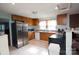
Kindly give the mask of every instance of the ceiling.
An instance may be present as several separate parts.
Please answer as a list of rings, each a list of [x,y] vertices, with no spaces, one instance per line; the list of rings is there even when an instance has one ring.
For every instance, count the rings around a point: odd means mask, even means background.
[[[75,13],[79,13],[79,4],[75,3],[71,4],[71,6],[69,10],[64,11],[60,11],[56,9],[56,6],[59,4],[55,3],[17,3],[13,4],[9,3],[0,3],[0,11],[6,12],[6,13],[18,15],[30,17],[35,18],[39,18],[52,17],[53,15],[53,17],[57,15],[57,14],[66,13],[74,14]],[[64,3],[63,6],[60,7],[63,7],[66,5]]]

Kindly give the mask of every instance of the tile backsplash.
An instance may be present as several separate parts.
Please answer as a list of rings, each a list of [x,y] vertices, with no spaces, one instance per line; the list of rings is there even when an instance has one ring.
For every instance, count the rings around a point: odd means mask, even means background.
[[[28,29],[34,29],[35,30],[39,28],[39,26],[28,26]]]
[[[68,26],[64,25],[57,25],[56,28],[58,29],[62,29],[66,30],[69,29]]]

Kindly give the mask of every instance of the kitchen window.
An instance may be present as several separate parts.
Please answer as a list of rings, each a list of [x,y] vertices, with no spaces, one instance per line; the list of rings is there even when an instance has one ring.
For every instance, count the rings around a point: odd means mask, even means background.
[[[41,21],[40,20],[39,25],[40,30],[56,30],[56,26],[57,24],[56,20],[43,20],[45,21]]]

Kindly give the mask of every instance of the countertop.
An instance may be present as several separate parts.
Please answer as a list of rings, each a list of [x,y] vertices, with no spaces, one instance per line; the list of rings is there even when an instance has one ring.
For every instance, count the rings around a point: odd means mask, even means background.
[[[33,32],[40,32],[51,33],[57,33],[57,31],[53,31],[49,30],[50,31],[42,30],[37,30]]]
[[[54,34],[49,37],[50,38],[62,38],[64,36],[61,34]]]
[[[0,37],[3,36],[9,36],[7,34],[4,34],[0,35]]]
[[[74,30],[71,32],[78,33],[79,35],[79,30]]]

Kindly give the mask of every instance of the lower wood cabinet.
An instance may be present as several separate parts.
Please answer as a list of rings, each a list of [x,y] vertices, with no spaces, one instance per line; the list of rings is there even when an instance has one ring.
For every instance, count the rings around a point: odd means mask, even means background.
[[[40,40],[48,41],[49,36],[55,33],[42,32],[39,32],[39,36],[37,40],[39,39]],[[35,32],[30,32],[29,30],[28,35],[28,40],[36,39],[35,36]],[[36,34],[36,36],[37,36],[37,35]]]
[[[28,32],[28,40],[31,40],[35,38],[35,32]]]
[[[42,32],[40,32],[40,40],[48,41],[48,37],[53,34],[55,33]]]

